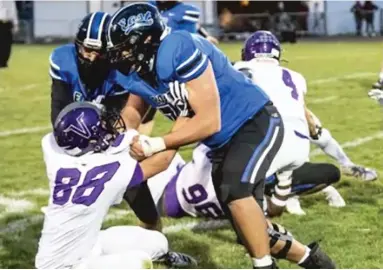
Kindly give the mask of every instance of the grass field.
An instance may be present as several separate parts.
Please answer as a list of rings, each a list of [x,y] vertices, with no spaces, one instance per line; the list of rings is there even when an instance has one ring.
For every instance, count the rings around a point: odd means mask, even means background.
[[[49,131],[50,97],[48,66],[48,58],[53,46],[15,46],[9,70],[0,70],[0,152],[2,156],[0,160],[0,268],[33,268],[36,249],[42,223],[42,215],[40,209],[47,201],[47,181],[40,148],[40,141],[43,135]],[[322,122],[341,143],[346,143],[346,151],[354,162],[375,168],[382,174],[383,155],[381,138],[383,138],[381,108],[367,97],[367,91],[376,78],[382,56],[382,44],[372,43],[303,43],[285,46],[283,57],[288,60],[287,66],[300,72],[307,78],[309,88],[307,99],[308,105],[320,118]],[[383,262],[383,226],[381,222],[383,215],[383,186],[379,180],[372,183],[364,183],[358,180],[343,177],[338,186],[348,205],[342,209],[329,208],[322,194],[304,198],[301,202],[308,215],[299,217],[286,214],[277,220],[290,230],[297,238],[306,243],[316,240],[322,240],[321,245],[335,260],[339,268],[383,268]],[[229,228],[190,231],[189,229],[179,230],[183,225],[198,221],[187,218],[180,220],[163,219],[163,224],[166,229],[173,249],[192,254],[200,261],[199,268],[251,268],[250,263],[242,247],[234,244],[235,237]],[[124,210],[114,209],[103,226],[130,224],[135,223],[135,217]],[[240,44],[226,44],[221,46],[224,52],[233,60],[239,60]],[[154,133],[161,134],[169,129],[170,123],[158,115]],[[328,157],[318,154],[311,160],[318,161],[330,161]],[[286,262],[279,262],[280,266],[286,268],[295,267]],[[184,158],[190,158],[190,149],[182,151]]]

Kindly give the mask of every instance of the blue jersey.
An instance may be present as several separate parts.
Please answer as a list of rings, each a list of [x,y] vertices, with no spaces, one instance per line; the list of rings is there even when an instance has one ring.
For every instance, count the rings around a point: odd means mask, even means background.
[[[92,92],[88,92],[81,81],[78,70],[76,55],[76,49],[74,44],[67,44],[69,45],[64,45],[57,48],[53,51],[50,57],[50,71],[49,71],[51,78],[62,81],[69,85],[72,92],[73,101],[91,101],[96,100],[101,101],[104,97],[124,94],[128,92],[127,88],[131,83],[131,77],[123,75],[117,71],[111,70],[106,79],[99,88]]]
[[[171,8],[166,10],[160,11],[162,18],[169,28],[170,27],[173,31],[178,30],[183,30],[187,31],[191,33],[197,33],[197,25],[200,16],[200,12],[198,8],[192,5],[180,2]],[[148,1],[153,5],[157,6],[156,1]]]
[[[175,31],[167,35],[161,43],[157,54],[156,65],[155,67],[159,86],[155,89],[147,87],[142,87],[136,94],[144,98],[146,102],[157,108],[170,118],[174,119],[178,117],[184,106],[181,102],[170,93],[168,85],[171,82],[178,81],[182,84],[197,78],[207,69],[209,61],[211,63],[214,73],[219,93],[221,110],[221,131],[204,140],[203,143],[212,148],[220,146],[226,143],[244,123],[260,110],[269,101],[269,97],[249,79],[240,72],[235,70],[227,58],[220,50],[205,39],[197,35],[191,34],[185,31]]]

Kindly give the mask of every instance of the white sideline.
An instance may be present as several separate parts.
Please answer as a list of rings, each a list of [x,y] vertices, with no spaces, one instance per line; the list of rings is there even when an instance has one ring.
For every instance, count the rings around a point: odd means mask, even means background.
[[[22,213],[35,207],[35,204],[27,200],[21,199],[16,199],[5,197],[0,195],[0,206],[4,206],[5,208],[5,213]],[[0,217],[4,215],[3,211],[0,215]]]
[[[358,146],[369,142],[373,140],[383,138],[383,132],[378,132],[370,136],[358,138],[354,140],[341,144],[341,147],[345,149],[348,148],[353,148]],[[311,150],[310,156],[312,157],[326,154],[319,148],[312,151]]]

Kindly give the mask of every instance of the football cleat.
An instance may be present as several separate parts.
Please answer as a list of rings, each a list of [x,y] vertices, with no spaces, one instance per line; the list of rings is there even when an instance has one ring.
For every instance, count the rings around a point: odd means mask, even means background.
[[[373,87],[371,88],[376,89],[383,89],[383,82],[379,80],[371,86]]]
[[[192,257],[189,255],[183,253],[171,251],[169,251],[162,259],[164,262],[168,267],[181,268],[190,268],[194,267],[198,265],[197,261]]]
[[[321,250],[318,243],[314,242],[310,244],[307,246],[311,249],[309,257],[303,262],[298,265],[301,267],[307,269],[336,269],[336,265],[335,264],[328,255]]]
[[[373,181],[377,179],[378,177],[377,173],[375,170],[358,165],[351,165],[353,166],[343,167],[342,166],[342,171],[345,175],[354,177],[362,179],[364,181]]]

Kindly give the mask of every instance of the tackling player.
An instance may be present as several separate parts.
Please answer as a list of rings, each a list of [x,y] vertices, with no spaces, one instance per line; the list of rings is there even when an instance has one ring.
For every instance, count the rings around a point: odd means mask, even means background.
[[[45,218],[35,262],[37,268],[77,268],[122,269],[150,268],[152,260],[166,260],[170,266],[189,266],[196,261],[186,255],[168,251],[167,239],[159,232],[145,229],[160,229],[159,217],[145,180],[167,168],[176,151],[168,151],[160,153],[140,163],[129,156],[129,143],[138,132],[131,130],[121,134],[116,130],[124,130],[123,122],[118,114],[112,115],[92,103],[78,102],[66,106],[59,114],[54,124],[54,132],[46,135],[42,140],[42,147],[51,194],[48,205],[45,209]],[[143,228],[128,226],[111,227],[105,231],[100,231],[104,219],[112,205],[120,203],[123,198],[128,202],[142,223]]]
[[[200,12],[198,8],[192,5],[184,3],[180,1],[148,1],[152,4],[156,6],[159,10],[161,14],[163,20],[173,31],[178,30],[183,30],[187,31],[191,33],[198,33],[209,41],[216,45],[219,43],[217,39],[212,36],[201,26],[198,23],[200,15]],[[147,135],[151,134],[154,124],[154,117],[157,110],[151,107],[143,119],[140,128],[140,133]]]
[[[211,176],[212,164],[206,154],[211,150],[206,145],[201,144],[194,149],[193,154],[192,161],[187,163],[177,154],[168,169],[148,180],[148,185],[154,200],[160,213],[164,216],[175,218],[180,218],[185,216],[200,217],[218,219],[224,219],[225,216],[216,195]],[[280,259],[286,259],[305,268],[336,268],[331,259],[320,249],[316,242],[306,246],[295,240],[289,232],[279,224],[268,221],[268,232],[270,239],[271,252],[274,257]]]
[[[142,3],[135,3],[118,10],[112,17],[108,30],[108,49],[110,62],[117,66],[119,71],[127,75],[136,70],[147,84],[153,87],[134,92],[136,103],[132,105],[127,124],[135,128],[142,120],[143,100],[173,120],[185,115],[190,117],[183,127],[162,137],[151,138],[142,136],[131,145],[131,153],[139,160],[168,149],[176,149],[182,146],[201,141],[213,149],[209,155],[214,163],[213,180],[220,201],[227,216],[232,218],[233,224],[245,243],[255,268],[267,268],[274,267],[270,254],[267,231],[267,225],[261,208],[254,199],[253,190],[261,205],[263,200],[263,188],[265,175],[281,145],[284,132],[282,118],[265,93],[243,75],[232,67],[226,56],[217,48],[205,39],[184,31],[168,32],[157,9],[151,5]],[[186,87],[172,87],[177,81],[181,84],[185,83]]]
[[[106,39],[105,30],[110,17],[106,12],[96,12],[87,15],[82,21],[79,26],[74,43],[61,46],[55,49],[50,56],[50,66],[49,73],[52,79],[51,90],[51,123],[54,124],[58,114],[67,105],[75,101],[94,101],[101,102],[106,106],[108,110],[115,110],[120,112],[124,107],[129,95],[126,87],[131,86],[131,81],[129,77],[124,76],[115,70],[111,70],[106,57]]]

